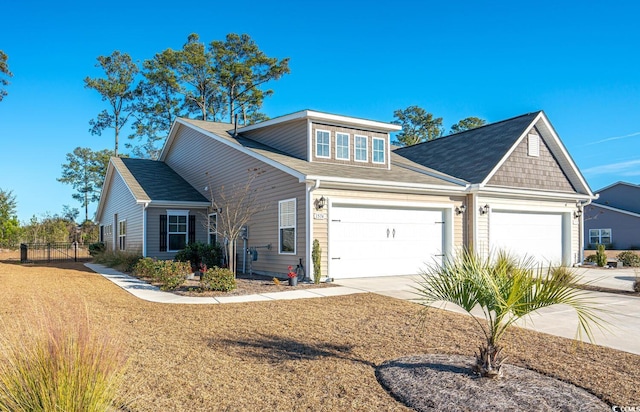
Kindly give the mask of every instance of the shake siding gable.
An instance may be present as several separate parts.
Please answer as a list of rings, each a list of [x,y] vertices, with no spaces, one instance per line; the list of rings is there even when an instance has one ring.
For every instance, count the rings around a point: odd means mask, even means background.
[[[244,186],[252,173],[260,172],[251,187],[257,188],[256,195],[260,204],[265,205],[265,209],[254,216],[249,223],[249,232],[248,247],[264,246],[271,245],[271,249],[263,248],[258,249],[259,255],[258,261],[252,262],[252,271],[282,274],[287,272],[287,265],[297,265],[299,258],[303,258],[307,267],[305,243],[306,226],[305,221],[305,185],[296,178],[243,153],[185,126],[181,126],[165,156],[165,162],[206,197],[210,199],[210,193],[203,189],[213,187],[215,196],[217,191],[223,186],[226,192]],[[278,255],[278,201],[296,198],[297,216],[296,245],[296,255]],[[242,271],[242,258],[240,254],[243,244],[240,239],[237,246],[239,254],[237,267]],[[159,214],[155,213],[157,217],[148,217],[149,224],[157,224]]]
[[[540,149],[539,156],[528,156],[528,139],[525,137],[502,165],[492,178],[488,181],[488,186],[497,186],[541,190],[573,193],[576,191],[563,171],[557,160],[550,151],[544,140],[540,136]],[[533,134],[540,135],[535,128],[528,133]]]
[[[116,214],[118,217],[118,221],[126,220],[127,229],[126,240],[126,251],[135,252],[142,252],[142,236],[143,232],[142,227],[142,205],[137,204],[135,199],[119,173],[114,169],[113,177],[110,182],[110,185],[105,192],[107,201],[103,209],[102,216],[101,225],[105,226],[112,224],[114,234],[118,227],[118,222],[113,220]],[[113,240],[113,235],[105,236],[108,251],[118,247]]]

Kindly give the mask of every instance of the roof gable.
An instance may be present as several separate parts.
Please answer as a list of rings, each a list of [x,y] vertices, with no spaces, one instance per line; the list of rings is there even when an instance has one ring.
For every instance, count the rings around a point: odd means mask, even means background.
[[[534,127],[527,131],[527,137],[519,140],[514,149],[496,171],[487,181],[487,185],[494,186],[508,187],[572,193],[576,191],[547,145],[545,140],[541,138],[538,129]],[[529,142],[533,138],[538,142],[538,156],[529,155]]]
[[[516,189],[522,188],[538,190],[570,191],[593,196],[590,188],[543,112],[538,111],[441,138],[396,150],[395,152],[415,162],[465,180],[470,183],[485,187],[502,167],[525,139],[530,131],[539,135],[545,147],[553,158],[558,168],[555,172],[563,174],[567,184],[561,190],[555,185],[548,187],[532,186],[524,184]]]
[[[395,150],[396,153],[415,162],[461,179],[473,184],[477,184],[484,181],[529,126],[538,113],[533,113],[486,125],[470,130]]]
[[[634,213],[640,214],[640,185],[623,182],[618,182],[597,191],[599,198],[593,202]]]

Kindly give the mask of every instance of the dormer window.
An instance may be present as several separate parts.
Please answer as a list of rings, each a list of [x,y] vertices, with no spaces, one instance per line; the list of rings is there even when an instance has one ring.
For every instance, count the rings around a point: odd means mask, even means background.
[[[321,158],[330,158],[330,132],[323,130],[316,130],[316,157]]]
[[[337,132],[336,135],[336,159],[343,160],[350,160],[349,145],[349,134]]]
[[[360,162],[368,162],[368,140],[367,136],[361,136],[355,135],[355,161]]]
[[[373,146],[372,151],[373,159],[373,163],[385,163],[385,140],[380,138],[373,138]]]

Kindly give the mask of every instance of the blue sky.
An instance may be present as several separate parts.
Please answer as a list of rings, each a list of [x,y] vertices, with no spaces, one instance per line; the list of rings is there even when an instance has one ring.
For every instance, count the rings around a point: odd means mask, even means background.
[[[59,213],[65,204],[82,209],[71,197],[72,187],[57,182],[66,154],[78,146],[100,149],[113,147],[113,134],[108,130],[102,137],[89,135],[89,123],[105,106],[96,92],[84,88],[83,78],[102,74],[95,66],[97,56],[121,50],[140,62],[167,48],[180,49],[190,33],[198,33],[203,41],[223,40],[227,33],[247,33],[271,57],[290,57],[291,74],[269,85],[275,91],[262,110],[271,117],[307,109],[391,122],[394,110],[416,104],[442,118],[447,129],[463,117],[478,116],[492,122],[543,109],[594,191],[619,180],[640,184],[640,32],[637,28],[638,2],[542,1],[533,2],[493,1],[434,2],[397,0],[392,2],[350,1],[237,2],[213,1],[185,4],[161,0],[154,3],[114,0],[99,6],[94,2],[45,2],[24,0],[3,4],[3,21],[0,27],[0,49],[9,55],[9,66],[14,75],[7,89],[9,94],[0,104],[0,188],[14,192],[18,203],[18,218],[23,221],[46,212]]]

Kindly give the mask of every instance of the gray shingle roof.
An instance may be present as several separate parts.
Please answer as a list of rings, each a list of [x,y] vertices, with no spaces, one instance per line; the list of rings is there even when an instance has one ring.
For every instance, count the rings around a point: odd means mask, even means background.
[[[538,111],[459,133],[395,150],[396,154],[417,163],[464,180],[470,183],[482,183],[489,174],[530,125],[540,112]]]
[[[239,135],[235,137],[231,136],[233,132],[232,126],[228,124],[189,119],[181,119],[199,128],[215,134],[219,137],[278,163],[299,173],[308,176],[376,181],[394,182],[405,184],[432,185],[453,187],[460,187],[461,184],[452,183],[452,177],[406,159],[401,158],[392,152],[391,157],[392,166],[390,170],[379,168],[355,167],[351,165],[345,165],[332,163],[312,162],[297,158],[286,153],[251,139]]]
[[[131,176],[151,201],[190,202],[208,202],[208,200],[166,164],[163,162],[145,159],[125,158],[120,158],[121,161],[128,170]],[[135,185],[128,181],[129,176],[122,176],[130,187]],[[137,198],[142,197],[132,188]]]

